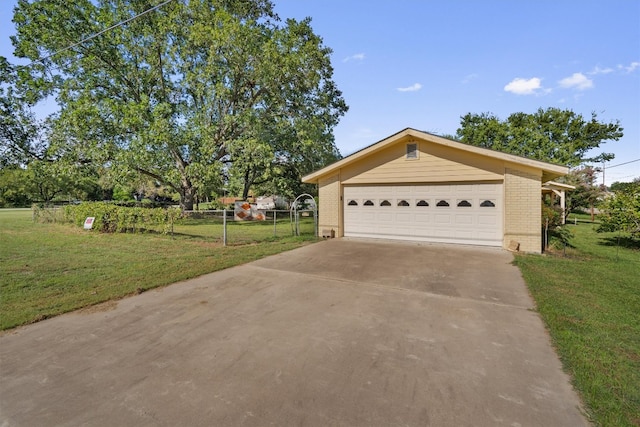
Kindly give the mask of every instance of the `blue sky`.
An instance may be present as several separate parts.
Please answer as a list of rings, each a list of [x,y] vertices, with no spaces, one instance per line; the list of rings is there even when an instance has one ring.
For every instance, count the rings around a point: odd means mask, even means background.
[[[620,121],[625,135],[620,141],[604,143],[599,151],[613,152],[617,157],[606,166],[606,184],[640,177],[640,161],[621,166],[615,165],[640,159],[640,0],[518,0],[448,1],[406,0],[274,0],[276,11],[282,19],[311,17],[314,30],[333,51],[334,78],[350,109],[335,130],[336,143],[342,154],[347,155],[408,127],[440,134],[454,134],[463,114],[490,112],[504,119],[513,112],[533,112],[540,108],[555,107],[572,110],[587,117],[595,111],[601,121]],[[15,0],[0,0],[0,55],[12,58],[9,37],[14,31],[10,19]]]
[[[336,143],[344,156],[407,127],[443,134],[455,134],[461,116],[467,113],[491,112],[504,119],[513,112],[533,112],[540,108],[556,107],[570,109],[589,118],[593,110],[603,122],[619,120],[624,128],[624,138],[601,146],[602,150],[617,154],[610,166],[640,158],[640,1],[486,0],[449,1],[403,0],[394,1],[316,0],[275,0],[276,10],[282,19],[311,17],[314,30],[333,51],[334,77],[350,108],[335,131]],[[607,184],[640,176],[640,162],[605,170]]]

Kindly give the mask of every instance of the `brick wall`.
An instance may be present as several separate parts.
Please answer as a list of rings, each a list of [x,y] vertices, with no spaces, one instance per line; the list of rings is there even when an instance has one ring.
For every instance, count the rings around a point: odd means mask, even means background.
[[[541,176],[533,172],[506,168],[505,173],[505,222],[504,247],[508,247],[512,239],[520,244],[520,251],[537,253],[541,253]]]
[[[319,221],[318,225],[320,233],[326,229],[334,229],[336,238],[342,236],[342,232],[340,229],[340,215],[341,209],[339,173],[335,175],[319,180]]]

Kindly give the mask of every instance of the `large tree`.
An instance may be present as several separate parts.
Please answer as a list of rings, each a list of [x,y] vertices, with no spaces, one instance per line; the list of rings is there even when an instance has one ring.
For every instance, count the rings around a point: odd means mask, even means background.
[[[2,173],[2,192],[5,196],[9,194],[21,201],[12,203],[23,205],[32,201],[49,202],[58,196],[88,197],[96,193],[98,174],[91,164],[75,164],[73,168],[63,167],[70,159],[64,157],[64,152],[59,152],[49,145],[52,120],[37,119],[32,110],[35,103],[48,93],[45,87],[35,91],[25,85],[20,76],[28,73],[27,67],[11,65],[4,57],[0,57],[0,169]]]
[[[47,122],[36,118],[32,108],[39,98],[33,95],[32,91],[26,91],[21,87],[19,75],[26,73],[26,68],[12,65],[4,57],[0,56],[0,167],[8,167],[23,166],[34,160],[46,160],[48,145],[46,140]]]
[[[587,153],[609,140],[619,140],[623,135],[623,129],[617,121],[613,123],[601,123],[594,112],[589,120],[570,110],[563,110],[555,108],[539,109],[534,113],[528,114],[521,112],[512,114],[504,121],[490,113],[474,114],[469,113],[461,117],[461,122],[456,137],[464,143],[514,154],[543,161],[575,167],[585,162],[609,160],[613,159],[613,154],[602,153],[591,158],[586,158]]]
[[[241,166],[245,158],[251,166],[261,166],[276,160],[295,162],[321,152],[336,152],[332,130],[347,108],[332,79],[331,52],[313,32],[309,20],[280,22],[268,0],[174,0],[143,14],[161,1],[137,0],[79,0],[72,2],[53,0],[19,1],[13,16],[18,33],[13,39],[16,55],[33,60],[30,80],[32,87],[52,90],[61,108],[55,120],[51,143],[59,151],[72,154],[77,162],[92,162],[105,165],[124,182],[135,174],[143,174],[178,192],[183,208],[192,209],[197,192],[222,182],[229,170],[245,172]],[[259,152],[272,158],[262,163],[245,155],[248,141],[267,148]],[[83,40],[111,26],[99,36]],[[139,15],[121,26],[117,24]]]

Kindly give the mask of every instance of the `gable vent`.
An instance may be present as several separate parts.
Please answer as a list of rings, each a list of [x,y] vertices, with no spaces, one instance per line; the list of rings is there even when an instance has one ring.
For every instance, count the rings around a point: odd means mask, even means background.
[[[417,143],[411,143],[406,145],[406,158],[409,159],[417,159],[418,157]]]

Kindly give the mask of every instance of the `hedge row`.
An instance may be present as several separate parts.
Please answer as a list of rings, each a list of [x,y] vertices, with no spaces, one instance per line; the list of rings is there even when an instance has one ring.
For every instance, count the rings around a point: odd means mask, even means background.
[[[77,205],[68,205],[63,208],[63,218],[67,221],[83,227],[86,217],[95,217],[93,228],[101,232],[138,232],[153,231],[165,233],[173,232],[173,225],[176,220],[181,217],[182,211],[178,208],[164,208],[128,207],[106,202],[84,202]]]

